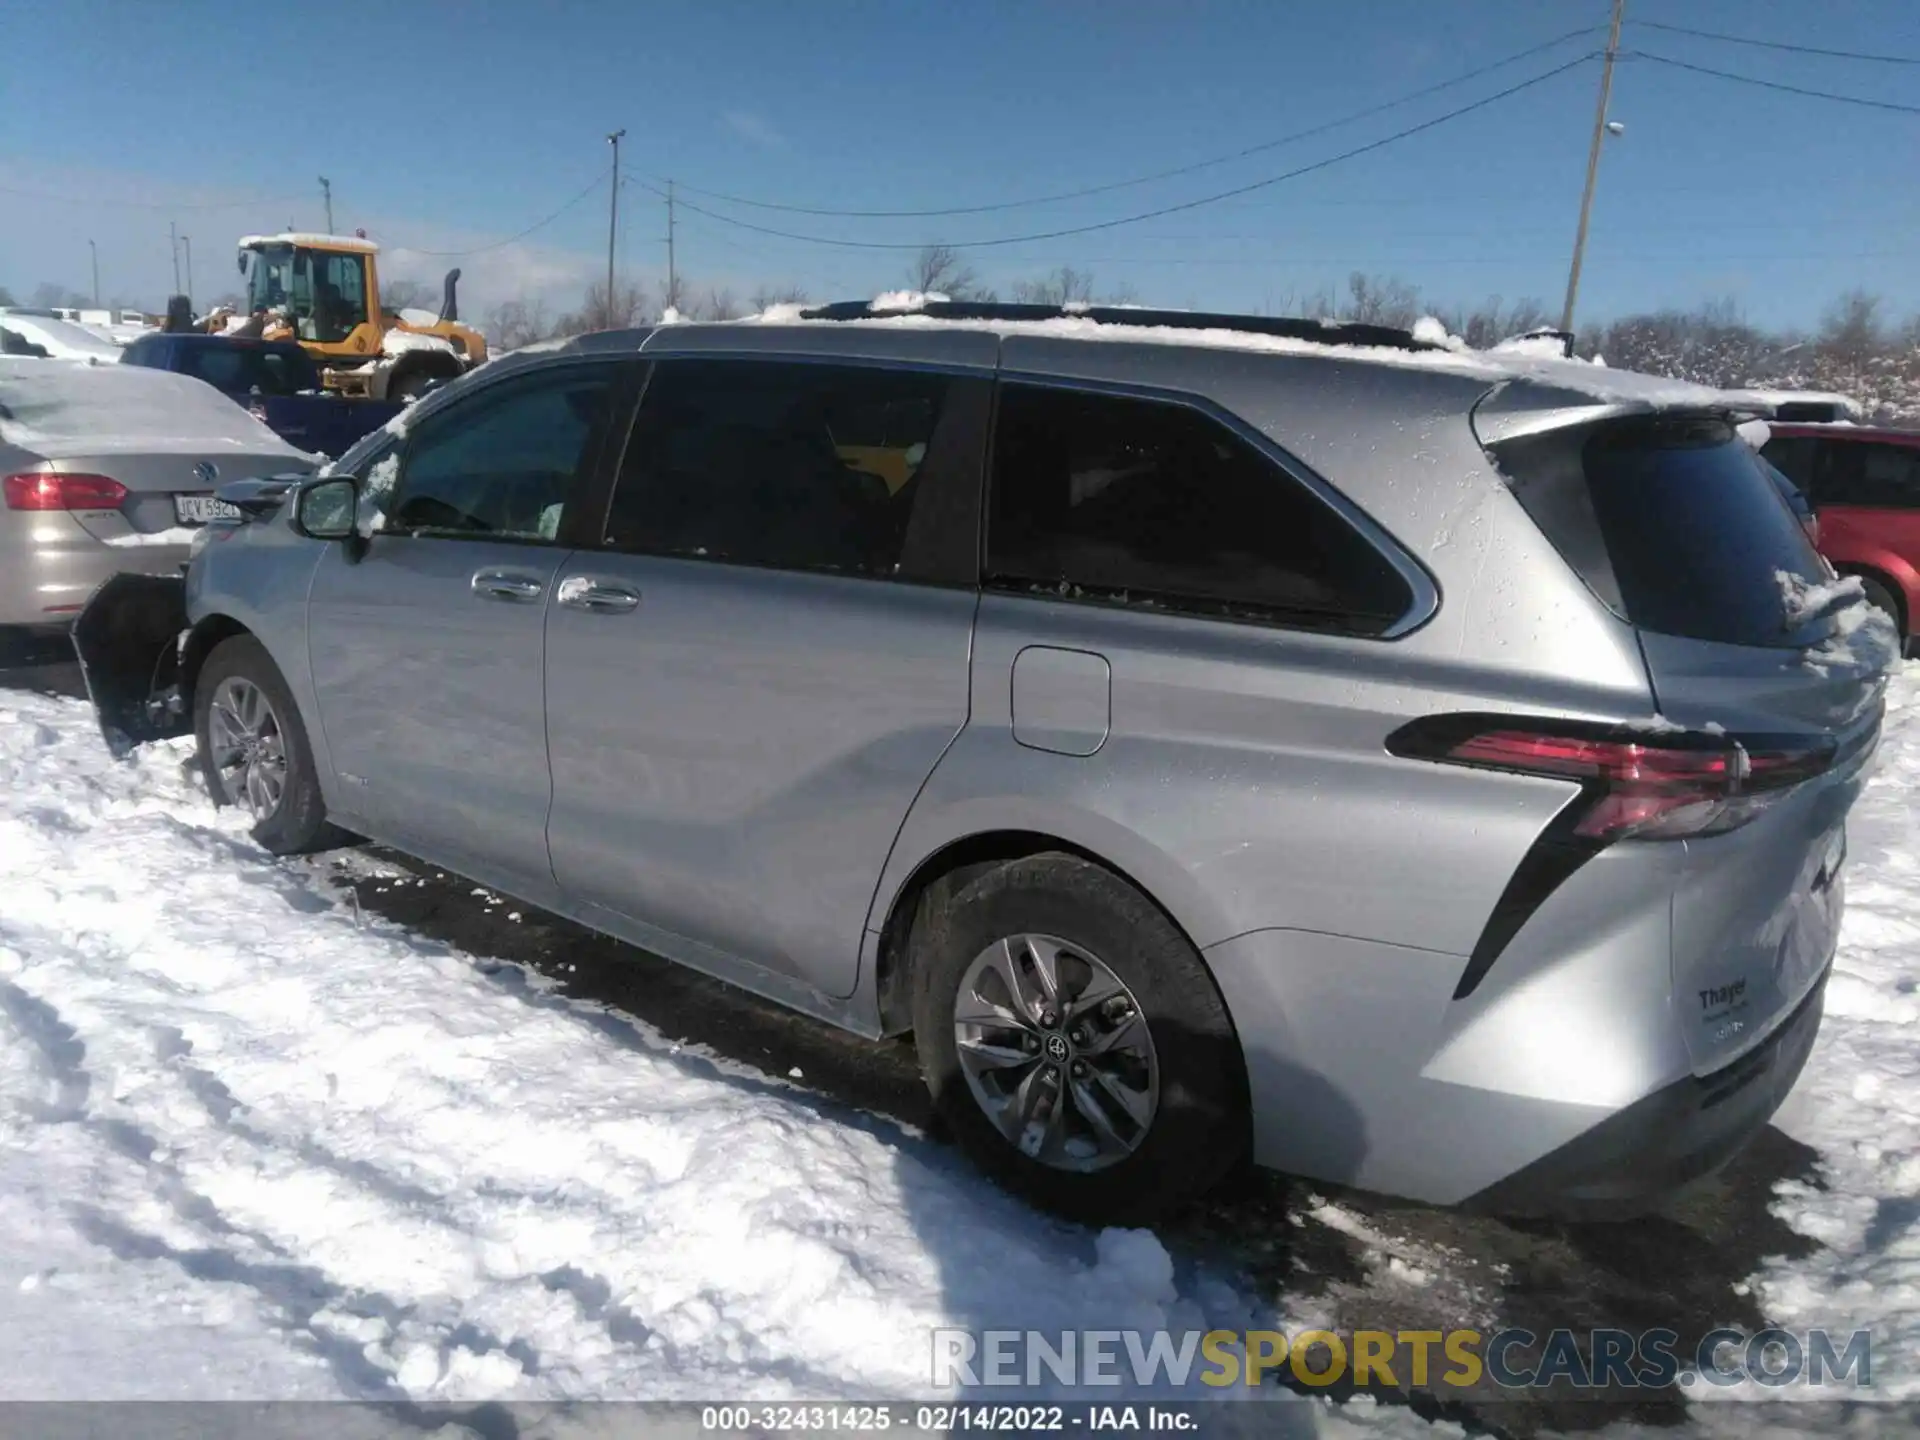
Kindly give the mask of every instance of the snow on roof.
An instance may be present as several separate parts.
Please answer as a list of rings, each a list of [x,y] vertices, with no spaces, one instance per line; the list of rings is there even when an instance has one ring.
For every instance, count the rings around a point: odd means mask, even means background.
[[[117,363],[121,355],[120,347],[90,328],[74,322],[57,319],[6,313],[0,315],[0,326],[45,349],[52,358],[68,360],[94,359],[106,363]]]
[[[291,460],[308,458],[212,386],[190,376],[138,366],[85,364],[67,361],[0,357],[0,440],[48,458],[99,452],[181,448],[243,450],[252,454],[281,454]]]
[[[314,232],[283,232],[276,234],[243,236],[238,243],[240,249],[250,249],[268,245],[284,245],[352,251],[369,254],[377,253],[379,248],[376,243],[361,237],[340,236]]]
[[[807,319],[807,304],[782,304],[740,321],[715,323],[796,326],[830,325],[934,330],[969,329],[1009,336],[1031,336],[1101,342],[1125,342],[1229,349],[1287,355],[1307,355],[1452,374],[1494,383],[1518,379],[1553,387],[1600,403],[1638,405],[1660,408],[1725,406],[1721,392],[1687,382],[1608,368],[1577,359],[1519,351],[1477,351],[1461,346],[1406,349],[1381,345],[1346,344],[1231,329],[1112,323],[1070,315],[1037,320],[934,317],[913,312],[844,319]],[[1426,341],[1437,323],[1417,337]]]

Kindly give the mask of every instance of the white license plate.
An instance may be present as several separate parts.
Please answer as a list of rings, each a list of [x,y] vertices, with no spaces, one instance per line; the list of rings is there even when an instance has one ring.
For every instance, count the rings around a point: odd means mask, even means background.
[[[241,514],[238,507],[207,495],[175,495],[174,500],[177,521],[183,524],[203,524],[218,520],[239,519]]]

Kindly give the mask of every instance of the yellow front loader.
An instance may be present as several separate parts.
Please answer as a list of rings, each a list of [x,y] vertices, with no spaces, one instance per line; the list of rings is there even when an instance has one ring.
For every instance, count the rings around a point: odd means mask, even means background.
[[[416,397],[436,381],[453,378],[487,359],[485,337],[458,321],[456,291],[459,269],[448,271],[439,318],[412,311],[410,318],[381,306],[378,277],[378,246],[361,234],[344,236],[292,232],[244,237],[239,243],[239,264],[246,281],[246,310],[251,315],[267,317],[262,338],[296,340],[312,356],[328,388],[347,395],[399,402]]]

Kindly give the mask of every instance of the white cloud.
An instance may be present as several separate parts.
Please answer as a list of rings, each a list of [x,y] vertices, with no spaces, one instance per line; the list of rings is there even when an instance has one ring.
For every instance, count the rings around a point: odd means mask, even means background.
[[[730,109],[722,112],[720,118],[723,124],[738,136],[765,149],[788,149],[789,141],[770,122],[750,111]]]

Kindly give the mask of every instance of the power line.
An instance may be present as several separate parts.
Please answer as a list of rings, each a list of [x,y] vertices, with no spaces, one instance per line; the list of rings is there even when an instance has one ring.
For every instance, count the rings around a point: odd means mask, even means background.
[[[1381,138],[1283,173],[1213,194],[1119,218],[1028,234],[942,242],[959,249],[980,249],[1055,239],[1108,230],[1202,207],[1265,188],[1356,158],[1496,103],[1571,70],[1594,58],[1599,52],[1590,52],[1497,92]],[[910,251],[922,249],[927,242],[891,242],[850,240],[791,232],[747,222],[679,199],[682,208],[742,229],[785,239],[850,249]],[[627,177],[659,196],[666,194],[647,181],[631,176]]]
[[[601,171],[587,186],[555,210],[518,233],[505,239],[485,245],[465,249],[449,250],[437,250],[408,246],[390,246],[385,248],[392,252],[401,252],[430,257],[461,257],[485,253],[513,244],[543,228],[579,204],[598,189],[599,184],[611,173],[611,169]]]
[[[1725,71],[1643,51],[1626,51],[1624,56],[1722,79],[1783,92],[1870,108],[1909,114],[1920,114],[1920,106],[1819,90]]]
[[[1629,19],[1626,24],[1676,34],[1777,51],[1874,63],[1914,66],[1920,66],[1920,57],[1913,57],[1835,49],[1764,40],[1654,21]]]
[[[1140,176],[1051,194],[977,205],[905,210],[862,210],[807,206],[758,200],[705,189],[680,182],[678,190],[726,203],[785,213],[834,218],[928,218],[988,213],[1079,199],[1178,177],[1279,148],[1371,117],[1478,78],[1604,28],[1596,25],[1576,29],[1459,75],[1317,125],[1228,153]]]

